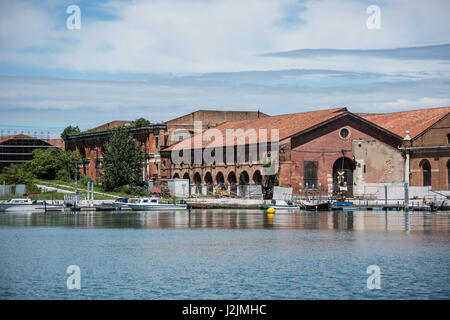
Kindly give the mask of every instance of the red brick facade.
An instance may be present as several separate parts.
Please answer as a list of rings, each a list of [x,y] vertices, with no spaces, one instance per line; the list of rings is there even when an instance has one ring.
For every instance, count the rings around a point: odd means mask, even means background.
[[[450,113],[435,123],[424,132],[411,140],[410,144],[404,144],[409,148],[410,158],[410,186],[422,186],[427,185],[427,175],[429,171],[431,186],[433,190],[450,190],[450,176],[449,172],[450,168]],[[430,170],[427,170],[426,163],[430,164]]]
[[[431,185],[434,190],[449,190],[450,120],[447,108],[435,108],[428,113],[424,110],[401,113],[391,117],[387,115],[374,115],[375,122],[371,121],[372,114],[359,116],[344,109],[317,112],[323,120],[317,121],[314,113],[279,116],[258,120],[230,123],[216,128],[220,130],[242,126],[245,130],[254,126],[258,131],[266,126],[279,127],[281,132],[279,152],[280,160],[278,179],[281,186],[293,187],[294,193],[303,193],[308,181],[308,188],[321,186],[323,192],[332,192],[336,187],[336,172],[338,168],[348,170],[349,188],[352,196],[363,196],[367,192],[366,188],[388,185],[401,185],[410,178],[410,186],[423,185],[423,162],[428,160],[430,164]],[[191,165],[187,164],[177,165],[171,163],[171,153],[178,145],[186,147],[187,144],[185,140],[161,153],[165,163],[161,174],[171,178],[188,178],[193,183],[220,183],[218,177],[223,176],[226,183],[229,175],[235,176],[238,181],[241,171],[249,174],[249,183],[258,183],[252,178],[262,172],[262,160],[255,164],[245,163]],[[402,130],[411,126],[415,135],[411,141],[412,147],[427,147],[427,150],[412,149],[408,151],[411,156],[409,163],[403,138],[407,133],[402,134]],[[315,170],[317,177],[313,179],[304,176],[310,170]],[[292,135],[297,120],[299,131]]]

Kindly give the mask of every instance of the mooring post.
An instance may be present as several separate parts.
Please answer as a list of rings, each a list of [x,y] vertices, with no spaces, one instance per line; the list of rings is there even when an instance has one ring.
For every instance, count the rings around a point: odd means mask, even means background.
[[[409,211],[409,197],[408,182],[405,182],[404,185],[404,198],[405,196],[404,203],[404,211]]]
[[[388,200],[387,189],[387,185],[384,186],[385,192],[385,205],[387,211],[388,204]]]
[[[322,201],[322,198],[321,200],[322,196],[322,187],[320,182],[319,185],[319,203],[323,202]]]
[[[87,201],[89,205],[90,195],[90,181],[88,181],[87,184]]]
[[[91,185],[92,193],[91,191],[92,205],[94,205],[94,182],[92,182]]]

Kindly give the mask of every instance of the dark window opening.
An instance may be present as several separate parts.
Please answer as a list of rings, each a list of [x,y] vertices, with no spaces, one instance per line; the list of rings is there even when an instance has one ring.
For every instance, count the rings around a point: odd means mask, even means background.
[[[313,188],[317,189],[318,187],[318,161],[304,161],[304,184],[305,188],[309,188],[309,189]]]
[[[427,161],[425,161],[422,166],[423,176],[423,186],[431,186],[431,167],[429,162]]]
[[[349,134],[349,130],[346,128],[344,128],[340,130],[340,136],[345,139],[346,138],[347,138]]]

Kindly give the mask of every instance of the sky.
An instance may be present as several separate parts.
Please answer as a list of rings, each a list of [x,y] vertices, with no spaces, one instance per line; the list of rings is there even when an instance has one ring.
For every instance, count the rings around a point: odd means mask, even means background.
[[[272,115],[346,106],[351,112],[388,112],[435,107],[450,106],[450,1],[384,0],[128,0],[103,1],[13,0],[0,2],[0,135],[42,132],[54,138],[68,125],[75,125],[84,130],[112,120],[132,120],[143,117],[157,123],[200,109],[229,110],[257,110]],[[73,12],[66,9],[75,4],[80,10],[80,29],[68,28]],[[379,15],[375,16],[370,6],[379,7]],[[379,28],[373,28],[375,20]]]

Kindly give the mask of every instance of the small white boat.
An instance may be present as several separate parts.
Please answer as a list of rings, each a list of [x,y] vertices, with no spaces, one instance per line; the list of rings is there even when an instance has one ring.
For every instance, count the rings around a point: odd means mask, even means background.
[[[41,202],[34,201],[28,198],[22,199],[24,198],[20,198],[16,199],[12,199],[6,200],[0,203],[0,211],[34,211],[44,211],[44,204],[45,203]]]
[[[269,200],[271,201],[266,201],[261,205],[261,209],[264,209],[273,208],[276,210],[293,210],[300,209],[300,206],[292,203],[288,203],[284,200]]]
[[[155,197],[150,197],[152,198],[141,198],[136,202],[132,203],[128,203],[128,207],[135,211],[139,210],[142,211],[164,211],[171,210],[169,211],[176,210],[188,210],[188,206],[186,203],[172,204],[163,204],[159,203],[159,198]]]
[[[120,210],[123,208],[128,208],[129,203],[130,203],[128,198],[117,198],[112,204],[113,207]]]

